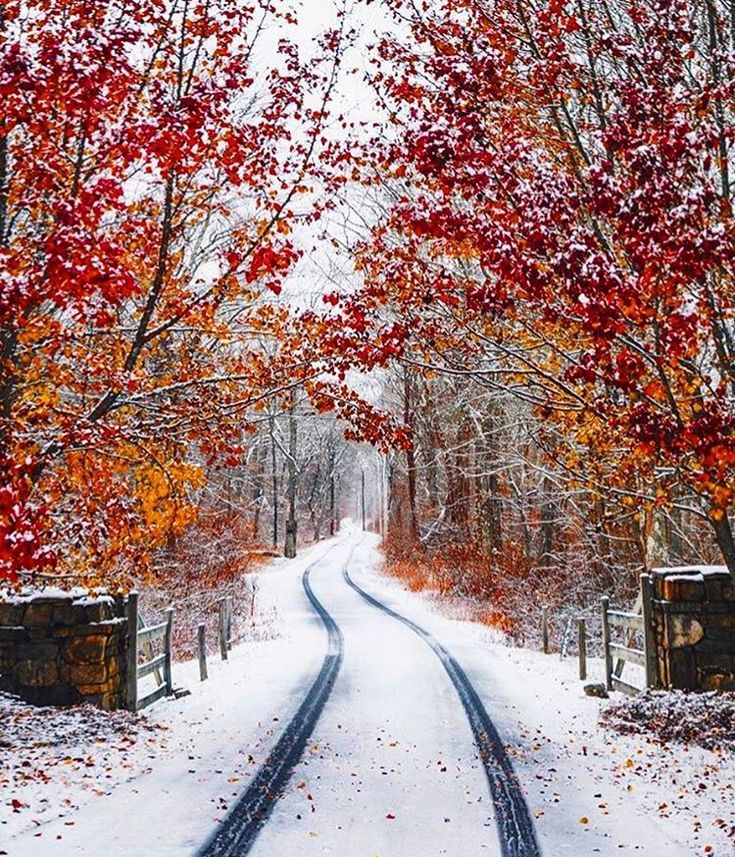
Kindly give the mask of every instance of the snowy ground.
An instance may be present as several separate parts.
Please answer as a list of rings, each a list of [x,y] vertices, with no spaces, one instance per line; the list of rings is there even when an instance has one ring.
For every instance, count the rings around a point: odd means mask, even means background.
[[[341,628],[345,639],[344,664],[309,748],[252,852],[257,857],[336,855],[343,857],[470,857],[499,854],[491,803],[466,720],[451,684],[431,650],[406,627],[368,605],[344,583],[340,571],[348,550],[362,535],[350,534],[313,547],[293,561],[277,560],[260,575],[261,608],[278,607],[279,638],[238,647],[225,665],[211,657],[209,682],[199,683],[196,663],[176,664],[175,684],[190,687],[192,696],[158,703],[136,722],[124,713],[111,717],[87,711],[28,720],[27,709],[0,704],[0,852],[14,857],[84,855],[110,857],[192,855],[224,817],[292,716],[322,662],[326,635],[303,593],[300,577],[305,567],[323,556],[311,575],[313,590]],[[523,785],[544,856],[638,853],[652,857],[691,857],[698,854],[733,855],[735,847],[728,834],[735,812],[735,761],[712,751],[670,744],[665,750],[639,736],[619,736],[598,727],[599,706],[608,704],[583,695],[574,662],[508,647],[487,628],[442,617],[428,598],[405,592],[397,582],[380,575],[375,538],[369,535],[351,562],[351,575],[361,587],[432,632],[462,663],[503,738]]]
[[[376,563],[367,564],[356,576],[363,586],[434,634],[461,660],[514,758],[515,768],[525,787],[545,855],[638,853],[653,857],[673,857],[706,854],[731,857],[735,852],[735,760],[734,755],[674,744],[664,748],[642,736],[624,736],[599,728],[599,709],[611,703],[585,696],[577,676],[577,661],[501,645],[493,631],[471,624],[444,619],[427,598],[406,591],[399,583],[378,573]],[[602,661],[588,662],[589,681],[603,681]]]

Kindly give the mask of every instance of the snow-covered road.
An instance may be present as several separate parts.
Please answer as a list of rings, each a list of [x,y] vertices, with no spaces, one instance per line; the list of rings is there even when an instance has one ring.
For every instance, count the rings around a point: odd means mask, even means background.
[[[417,635],[396,620],[366,603],[340,576],[325,568],[312,574],[312,585],[319,599],[340,628],[344,638],[344,662],[333,693],[313,736],[307,753],[294,772],[296,787],[287,791],[251,852],[258,857],[280,854],[391,855],[395,857],[426,855],[477,855],[499,855],[494,814],[487,783],[459,697],[438,658]],[[521,842],[508,853],[528,854]]]
[[[547,676],[534,676],[492,641],[492,632],[441,617],[419,599],[379,575],[376,538],[350,532],[341,538],[309,549],[298,561],[281,562],[261,576],[261,596],[279,607],[284,638],[264,644],[243,646],[203,684],[196,683],[194,664],[179,667],[177,683],[185,676],[193,696],[161,703],[152,711],[171,725],[168,746],[152,758],[149,771],[78,809],[4,841],[0,827],[0,849],[12,857],[84,855],[95,857],[187,857],[202,850],[215,832],[228,829],[228,813],[236,818],[262,767],[305,700],[328,655],[324,625],[302,586],[303,571],[311,565],[309,580],[314,595],[342,632],[341,662],[305,739],[305,749],[248,852],[255,857],[440,857],[489,857],[644,854],[653,857],[690,857],[694,853],[677,826],[666,826],[632,788],[617,787],[599,771],[604,767],[595,738],[596,702],[569,698],[574,709],[566,716]],[[436,652],[410,627],[367,602],[342,576],[345,565],[356,584],[398,613],[426,628],[459,662],[502,738],[501,755],[512,760],[520,786],[514,790],[528,822],[520,839],[507,839],[507,818],[496,819],[497,793],[490,789],[486,772],[461,697]],[[564,735],[585,736],[589,710],[589,747],[570,750]]]

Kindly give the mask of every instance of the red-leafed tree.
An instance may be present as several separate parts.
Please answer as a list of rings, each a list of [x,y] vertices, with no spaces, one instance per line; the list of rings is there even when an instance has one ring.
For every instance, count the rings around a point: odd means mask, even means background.
[[[409,2],[390,0],[403,34],[382,39],[375,81],[397,131],[394,143],[379,142],[368,177],[386,211],[359,254],[365,284],[359,294],[343,301],[343,352],[376,365],[397,357],[427,370],[464,374],[515,391],[556,427],[549,455],[585,486],[635,510],[645,542],[659,506],[675,505],[710,522],[726,564],[735,572],[735,550],[729,517],[735,503],[735,341],[733,291],[735,240],[731,154],[735,135],[735,33],[730,4],[713,0],[635,0],[629,3],[594,0]]]
[[[341,30],[325,34],[313,58],[302,59],[288,36],[296,21],[283,4],[230,0],[25,0],[0,4],[0,578],[50,570],[88,580],[122,580],[145,570],[150,554],[193,520],[192,490],[203,480],[203,464],[239,454],[247,411],[258,401],[308,376],[308,367],[278,349],[285,313],[265,297],[278,290],[300,253],[290,237],[295,219],[313,217],[317,209],[310,186],[341,50]]]

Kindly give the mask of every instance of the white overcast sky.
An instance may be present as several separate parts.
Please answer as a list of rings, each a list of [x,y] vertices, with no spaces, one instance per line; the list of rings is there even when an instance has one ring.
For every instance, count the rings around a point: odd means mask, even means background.
[[[329,112],[334,118],[341,114],[356,123],[378,119],[379,115],[373,91],[364,81],[369,65],[369,46],[375,42],[377,33],[384,31],[389,24],[385,10],[379,0],[369,4],[362,0],[346,0],[348,12],[347,29],[355,29],[358,33],[357,39],[344,55],[336,92]],[[331,225],[324,218],[320,223],[296,237],[305,252],[304,258],[290,277],[286,292],[290,303],[296,307],[304,308],[321,302],[321,295],[336,288],[330,278],[335,278],[340,286],[348,286],[347,280],[354,275],[349,258],[338,256],[333,247],[318,240],[318,234]],[[289,32],[289,37],[296,37],[303,58],[313,54],[319,35],[336,24],[336,11],[342,0],[292,0],[291,4],[299,19],[299,30]],[[343,215],[338,212],[330,217],[336,230]]]

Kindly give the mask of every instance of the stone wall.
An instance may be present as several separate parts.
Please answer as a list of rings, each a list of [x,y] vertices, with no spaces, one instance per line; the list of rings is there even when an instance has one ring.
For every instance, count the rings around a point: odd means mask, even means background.
[[[41,593],[25,598],[17,596],[10,600],[0,600],[0,689],[18,695],[27,702],[38,705],[66,705],[87,702],[107,710],[125,706],[127,633],[124,603],[107,596],[93,598],[61,593],[48,595]]]
[[[724,567],[690,567],[671,569],[658,569],[654,571],[654,600],[652,613],[657,646],[659,681],[663,687],[690,690],[735,690],[735,589],[730,575]]]

